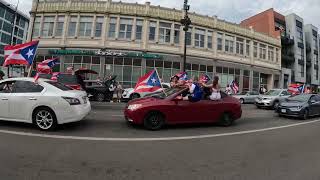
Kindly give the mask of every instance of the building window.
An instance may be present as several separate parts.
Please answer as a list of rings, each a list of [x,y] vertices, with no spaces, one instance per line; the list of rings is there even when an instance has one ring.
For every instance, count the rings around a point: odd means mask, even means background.
[[[155,41],[155,37],[156,31],[157,23],[153,21],[151,21],[149,27],[149,40],[151,41]]]
[[[217,50],[222,51],[222,48],[223,44],[222,46],[223,38],[223,34],[221,33],[217,33]]]
[[[98,16],[100,17],[96,17],[95,32],[95,37],[101,37],[102,33],[102,29],[104,21],[104,17]]]
[[[76,35],[76,29],[78,17],[76,16],[72,16],[71,15],[69,24],[68,29],[68,36],[71,36],[72,37]]]
[[[93,18],[94,17],[85,16],[87,17],[80,17],[80,21],[79,36],[82,37],[91,37],[92,28]]]
[[[120,24],[119,35],[119,39],[127,40],[131,40],[132,32],[133,23],[133,19],[127,18],[120,18]]]
[[[266,59],[266,45],[262,44],[259,44],[260,56],[259,55],[260,59]]]
[[[11,33],[13,25],[12,27],[12,24],[8,23],[5,21],[4,21],[2,30],[6,32]]]
[[[139,40],[143,39],[142,38],[143,30],[143,20],[136,20],[136,38],[134,39]]]
[[[7,10],[5,14],[5,19],[10,22],[12,22],[14,19],[14,14],[11,12]]]
[[[253,49],[253,56],[256,58],[258,58],[258,43],[256,42],[254,42]]]
[[[49,37],[53,36],[54,18],[55,19],[53,16],[47,16],[49,17],[44,17],[44,20],[42,30],[41,36],[44,37]]]
[[[65,16],[58,16],[56,25],[55,36],[59,37],[62,36],[64,23]]]
[[[192,28],[191,26],[186,34],[186,44],[187,46],[191,46],[192,44]]]
[[[250,40],[246,40],[246,56],[250,56]]]
[[[240,38],[237,37],[236,40],[236,53],[242,55],[244,54],[244,39]]]
[[[268,60],[270,61],[274,61],[274,48],[269,46],[268,49]]]
[[[180,42],[180,27],[182,26],[175,24],[174,27],[175,27],[174,36],[174,42],[175,44],[179,44]]]
[[[196,28],[195,33],[195,40],[194,38],[195,43],[195,47],[202,48],[204,48],[205,38],[205,30],[199,29]]]
[[[300,69],[300,76],[303,77],[304,77],[304,65],[299,65]]]
[[[299,42],[303,43],[303,31],[302,27],[298,27],[297,25],[296,29],[297,33],[297,37],[299,41]]]
[[[280,49],[276,48],[276,61],[278,64],[279,60],[279,50]]]
[[[116,30],[117,18],[115,17],[111,17],[110,20],[109,24],[108,37],[111,38],[115,38],[116,36]]]
[[[313,36],[313,43],[315,47],[316,50],[318,50],[317,36]]]
[[[233,53],[234,47],[233,43],[234,45],[234,37],[226,35],[225,38],[225,52]]]
[[[313,58],[314,56],[314,64],[317,65],[318,65],[318,55],[314,54]]]
[[[3,18],[5,13],[5,9],[1,6],[0,7],[0,17]]]
[[[11,36],[7,34],[3,33],[2,32],[1,38],[1,42],[5,44],[12,44],[10,43],[11,41]]]
[[[207,36],[207,48],[212,49],[212,44],[213,32],[212,31],[208,31]]]
[[[304,61],[304,49],[300,48],[298,48],[297,54],[298,60]]]
[[[169,23],[160,22],[159,27],[159,42],[162,43],[170,43],[171,29],[171,24]]]
[[[41,17],[37,16],[35,19],[33,31],[33,33],[32,37],[39,37],[40,35],[40,25]]]

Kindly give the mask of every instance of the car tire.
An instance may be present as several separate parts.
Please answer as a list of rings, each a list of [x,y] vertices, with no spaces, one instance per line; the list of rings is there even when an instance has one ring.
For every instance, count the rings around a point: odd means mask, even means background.
[[[223,113],[223,114],[220,119],[219,124],[222,126],[227,127],[232,125],[234,121],[230,114],[231,113]]]
[[[45,131],[51,131],[56,129],[57,125],[58,125],[56,116],[54,112],[49,108],[45,107],[42,107],[35,109],[32,116],[33,124],[39,129]]]
[[[242,98],[239,100],[240,104],[244,104],[245,102],[243,98]]]
[[[256,109],[261,109],[261,107],[259,106],[255,106],[258,108]]]
[[[140,95],[136,93],[134,94],[132,94],[130,99],[132,100],[135,99],[140,98]]]
[[[306,120],[310,119],[309,118],[309,110],[307,109],[305,109],[301,117],[301,119]]]
[[[144,127],[149,130],[153,130],[153,131],[161,129],[164,125],[165,124],[165,120],[164,116],[160,113],[156,112],[152,112],[148,114],[144,120]]]
[[[96,101],[100,102],[103,102],[105,99],[105,95],[102,93],[98,93],[98,95],[97,93],[95,97]]]

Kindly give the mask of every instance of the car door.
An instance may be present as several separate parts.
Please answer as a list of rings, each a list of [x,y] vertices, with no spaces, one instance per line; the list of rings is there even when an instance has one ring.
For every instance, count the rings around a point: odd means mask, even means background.
[[[10,103],[9,110],[13,120],[18,121],[28,122],[31,118],[31,116],[33,109],[37,104],[38,100],[41,96],[41,92],[45,89],[43,87],[31,81],[27,81],[21,80],[20,81],[16,81],[13,86],[13,88],[10,99],[9,100]]]
[[[178,113],[178,116],[175,121],[178,123],[200,122],[206,121],[205,117],[207,117],[203,114],[205,111],[203,108],[205,107],[205,103],[204,100],[199,101],[197,102],[193,102],[182,100],[180,101],[176,101],[176,105],[174,106],[175,110],[175,113]]]
[[[259,93],[254,91],[249,93],[251,94],[249,95],[250,99],[250,103],[254,103],[256,98],[259,96]]]
[[[13,82],[14,81],[5,81],[7,82],[2,82],[0,85],[0,119],[5,119],[6,121],[9,117],[9,99],[11,92],[11,86]]]
[[[309,101],[309,103],[310,115],[319,115],[320,113],[320,100],[319,96],[318,96],[315,95],[311,97]]]

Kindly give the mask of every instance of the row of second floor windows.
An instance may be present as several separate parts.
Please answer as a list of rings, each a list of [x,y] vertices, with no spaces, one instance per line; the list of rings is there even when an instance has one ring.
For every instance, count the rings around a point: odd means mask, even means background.
[[[24,35],[25,30],[17,26],[16,25],[14,29],[13,30],[13,26],[12,24],[2,20],[1,18],[0,21],[0,30],[5,31],[3,32],[12,33],[10,32],[14,31],[14,35],[15,35],[21,38],[25,38],[24,37],[25,33]]]
[[[151,43],[168,44],[172,45],[173,44],[179,46],[182,41],[183,30],[181,25],[173,23],[149,20],[147,28],[143,28],[145,23],[143,19],[123,17],[110,17],[108,22],[105,27],[106,36],[108,39],[129,40],[141,41],[145,30],[147,30],[145,39]],[[33,32],[33,37],[62,37],[64,32],[67,37],[85,37],[89,38],[93,37],[101,39],[104,26],[105,17],[101,16],[70,16],[67,27],[65,24],[66,16],[52,16],[36,17]],[[251,52],[251,40],[222,33],[217,33],[216,38],[217,50],[249,57]],[[191,27],[187,33],[186,31],[186,44],[189,46],[193,46],[196,48],[202,48],[213,49],[214,32],[211,30],[195,27]],[[274,61],[274,60],[278,61],[279,55],[278,48],[259,43],[260,50],[253,48],[254,52],[253,54],[255,58],[264,59]],[[275,53],[278,56],[274,57]]]

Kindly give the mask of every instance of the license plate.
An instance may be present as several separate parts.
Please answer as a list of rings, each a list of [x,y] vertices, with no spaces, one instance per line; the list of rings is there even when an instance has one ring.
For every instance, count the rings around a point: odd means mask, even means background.
[[[286,113],[286,109],[281,109],[282,114],[283,113]]]

